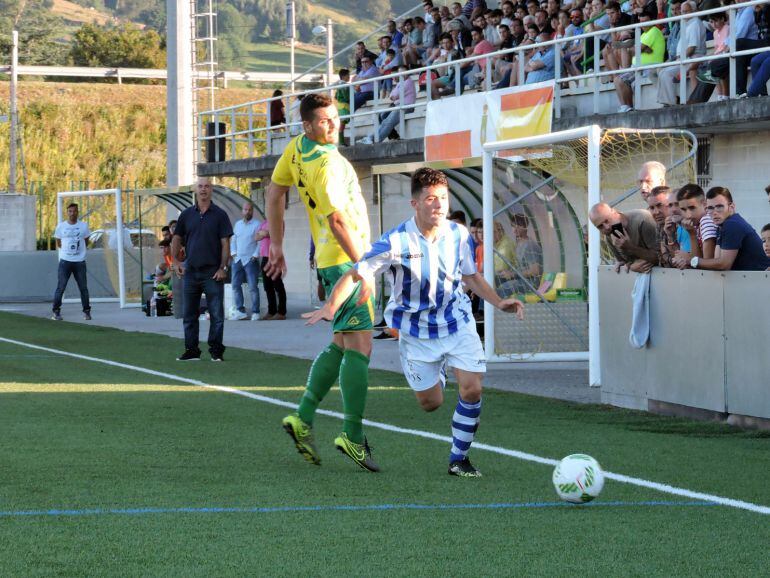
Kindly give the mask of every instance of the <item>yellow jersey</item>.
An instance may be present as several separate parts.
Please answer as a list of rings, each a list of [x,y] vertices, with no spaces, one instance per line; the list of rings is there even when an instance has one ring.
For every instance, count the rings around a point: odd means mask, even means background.
[[[339,244],[330,229],[327,217],[336,212],[343,213],[352,238],[362,254],[368,249],[370,241],[370,229],[366,206],[354,168],[339,152],[333,144],[322,145],[302,135],[291,140],[273,170],[272,181],[281,186],[295,185],[306,208],[312,236],[316,249],[315,255],[319,268],[334,266],[351,260]]]

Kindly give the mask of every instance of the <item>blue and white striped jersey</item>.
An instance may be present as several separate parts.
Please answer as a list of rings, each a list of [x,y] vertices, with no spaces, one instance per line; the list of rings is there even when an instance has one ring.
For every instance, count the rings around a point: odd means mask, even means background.
[[[374,275],[385,270],[391,287],[391,295],[385,311],[385,322],[391,327],[415,337],[424,339],[442,337],[455,333],[461,325],[473,320],[470,302],[462,287],[462,276],[477,273],[468,230],[464,227],[446,220],[432,243],[422,236],[413,217],[383,235],[362,258],[356,266],[360,274]]]

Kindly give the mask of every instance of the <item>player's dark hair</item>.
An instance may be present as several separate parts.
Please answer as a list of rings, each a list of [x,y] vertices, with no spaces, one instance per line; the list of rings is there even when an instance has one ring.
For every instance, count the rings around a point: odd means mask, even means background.
[[[677,200],[679,201],[699,198],[701,199],[705,197],[705,194],[702,188],[698,185],[694,183],[688,183],[679,189],[677,193]]]
[[[466,215],[464,211],[460,210],[456,210],[451,212],[448,216],[448,220],[456,221],[460,221],[464,225],[466,225],[467,221]]]
[[[313,119],[315,110],[319,108],[325,108],[331,106],[333,103],[332,99],[326,94],[316,93],[306,95],[302,100],[300,107],[300,114],[302,121],[311,122]]]
[[[170,227],[168,226],[163,226],[161,229],[161,231],[162,233],[168,231],[170,232]]]
[[[426,167],[423,167],[414,172],[411,179],[411,193],[412,197],[419,197],[426,187],[440,186],[442,185],[448,188],[448,182],[444,173],[438,170]]]
[[[158,246],[161,247],[170,247],[172,241],[166,240],[165,239],[160,241]]]
[[[657,186],[652,189],[649,196],[654,197],[652,196],[657,196],[661,194],[669,195],[671,192],[671,187],[664,185],[660,185],[662,186]]]
[[[177,221],[178,220],[173,220],[169,221],[169,225],[168,223],[169,229],[172,225],[176,225]]]
[[[606,4],[606,10],[613,10],[619,12],[621,12],[621,6],[617,1],[613,0]]]
[[[338,72],[338,75],[340,78],[349,77],[350,73],[349,69],[345,68],[341,68]]]
[[[516,227],[529,228],[529,219],[526,214],[520,213],[516,213],[511,217],[511,221]]]
[[[714,199],[715,197],[720,195],[725,197],[729,203],[733,203],[733,199],[730,191],[725,187],[718,186],[710,188],[706,194],[706,199]]]
[[[764,225],[761,230],[760,232],[762,233],[770,231],[770,223],[769,223],[765,225]]]
[[[72,207],[79,208],[78,204],[73,202],[71,202],[71,203],[67,205],[67,209],[68,209]]]
[[[767,194],[770,195],[770,185],[769,185],[764,188],[766,189],[764,189]]]

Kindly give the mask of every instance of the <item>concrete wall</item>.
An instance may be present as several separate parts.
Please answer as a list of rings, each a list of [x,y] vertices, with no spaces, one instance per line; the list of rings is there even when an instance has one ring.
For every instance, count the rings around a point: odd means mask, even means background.
[[[609,266],[600,269],[600,308],[602,383],[602,401],[613,405],[643,410],[664,408],[672,412],[688,413],[688,409],[701,410],[725,417],[729,414],[770,419],[770,357],[766,353],[766,344],[770,338],[770,304],[766,299],[770,285],[770,272],[716,272],[655,269],[652,274],[650,297],[650,342],[644,349],[633,349],[627,341],[631,324],[631,296],[635,275],[617,274]]]
[[[36,197],[31,195],[0,194],[0,251],[34,251],[36,247]]]

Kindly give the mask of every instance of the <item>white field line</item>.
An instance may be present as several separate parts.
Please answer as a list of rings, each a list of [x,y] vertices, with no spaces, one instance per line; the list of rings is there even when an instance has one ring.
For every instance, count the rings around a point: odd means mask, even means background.
[[[0,336],[0,341],[12,344],[75,358],[127,369],[176,381],[238,395],[266,403],[291,409],[296,409],[296,403],[281,400],[230,387],[207,384],[201,381],[171,374],[100,358],[50,348],[6,338]],[[726,506],[750,511],[759,514],[770,515],[770,507],[734,499],[690,490],[648,480],[605,471],[605,477],[615,481],[646,488],[669,494],[715,503]],[[553,466],[557,464],[558,460],[496,446],[474,442],[473,447],[478,450],[482,450],[530,462]],[[414,429],[400,427],[364,419],[363,424],[369,427],[452,444],[452,437]],[[342,420],[344,417],[342,413],[319,409],[316,413]]]

